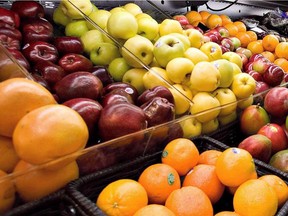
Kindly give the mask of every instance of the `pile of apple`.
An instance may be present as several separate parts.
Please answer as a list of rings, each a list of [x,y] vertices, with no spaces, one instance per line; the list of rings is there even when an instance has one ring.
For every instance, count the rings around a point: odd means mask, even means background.
[[[240,128],[244,136],[243,140],[239,143],[238,147],[243,148],[249,151],[253,157],[271,165],[276,168],[282,170],[280,171],[288,172],[288,166],[287,162],[288,156],[288,108],[287,104],[288,100],[288,88],[281,86],[277,86],[270,89],[264,97],[263,105],[257,104],[249,106],[243,110],[240,116]]]

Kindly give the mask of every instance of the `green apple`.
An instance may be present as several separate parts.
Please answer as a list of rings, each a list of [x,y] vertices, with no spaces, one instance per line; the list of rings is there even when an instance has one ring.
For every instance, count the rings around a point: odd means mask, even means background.
[[[144,18],[139,18],[137,19],[138,29],[137,34],[142,36],[145,37],[151,41],[153,41],[158,35],[159,31],[159,27],[158,23],[155,19],[151,18],[143,17]]]
[[[233,122],[234,121],[236,121],[238,116],[237,113],[236,109],[235,111],[227,115],[221,116],[219,116],[217,117],[219,122],[220,126],[223,126]]]
[[[68,36],[73,36],[80,37],[84,34],[89,31],[88,26],[87,28],[86,21],[84,20],[76,20],[69,22],[65,27],[65,35]]]
[[[236,111],[237,105],[237,99],[235,95],[231,89],[229,88],[219,88],[212,92],[212,93],[214,96],[220,103],[221,109],[219,115],[220,116],[224,116]]]
[[[190,42],[190,46],[193,47],[197,48],[199,49],[204,43],[204,37],[202,33],[196,29],[191,29],[193,28],[185,30],[185,33],[184,33],[188,38]]]
[[[178,57],[169,61],[166,67],[167,75],[171,81],[172,81],[175,83],[182,83],[187,76],[190,77],[191,74],[194,67],[194,65],[192,61],[187,58],[183,57]]]
[[[211,62],[219,71],[221,76],[220,77],[220,82],[219,87],[229,87],[232,83],[234,75],[234,70],[233,66],[228,60],[224,59],[219,59]]]
[[[160,67],[151,67],[145,74],[143,77],[143,81],[144,83],[145,89],[150,89],[156,86],[161,85],[167,87],[167,88],[171,86],[173,82],[168,78],[166,70]]]
[[[217,98],[214,97],[211,93],[207,92],[197,92],[199,93],[195,94],[192,100],[192,105],[190,108],[190,113],[193,115],[195,115],[196,119],[202,123],[208,122],[216,118],[219,114],[221,109],[220,107],[220,103]]]
[[[191,105],[191,101],[193,96],[191,91],[187,86],[179,84],[173,84],[169,89],[171,92],[174,98],[175,110],[175,114],[177,115],[181,115],[187,112],[189,109]]]
[[[249,97],[242,99],[238,99],[237,97],[237,108],[241,109],[242,110],[243,110],[254,103],[254,97],[255,96],[251,95]]]
[[[222,58],[234,63],[237,64],[240,69],[244,68],[243,67],[243,63],[241,58],[240,55],[239,56],[236,52],[228,51],[229,52],[225,52],[222,56]]]
[[[198,91],[212,92],[213,91],[219,87],[221,75],[219,71],[211,62],[207,62],[203,61],[204,62],[200,62],[195,65],[190,77],[191,88],[192,88]]]
[[[130,66],[137,68],[142,68],[150,64],[152,61],[154,57],[153,50],[153,44],[150,40],[145,37],[138,35],[136,35],[126,40],[123,47],[121,49],[121,53],[123,57]]]
[[[63,13],[73,19],[81,19],[85,18],[83,16],[84,13],[87,17],[93,10],[93,5],[90,0],[80,0],[82,1],[76,0],[61,0],[61,2]]]
[[[124,9],[130,13],[135,16],[138,14],[141,14],[143,11],[142,10],[137,4],[130,2],[131,3],[126,3],[123,7]]]
[[[222,57],[222,50],[219,44],[218,44],[214,42],[210,41],[205,43],[200,47],[200,50],[205,53],[208,57],[210,61],[217,60],[217,59],[221,59]]]
[[[184,46],[185,52],[190,46],[190,41],[186,35],[178,33],[172,33],[168,34],[176,37],[181,40]]]
[[[180,122],[181,127],[183,131],[183,137],[188,139],[191,138],[196,137],[201,135],[202,128],[202,124],[194,117],[191,115],[186,115],[183,117],[181,117]]]
[[[159,24],[159,32],[160,36],[162,36],[172,33],[181,33],[181,34],[183,33],[183,29],[179,21],[172,19],[167,19],[169,18],[165,19]]]
[[[103,42],[102,32],[96,29],[92,29],[84,33],[80,38],[80,39],[82,43],[84,48],[84,52],[89,55],[90,53],[94,48],[95,42]]]
[[[123,82],[129,83],[134,86],[137,90],[139,94],[143,93],[146,90],[144,85],[143,78],[147,71],[146,69],[138,68],[133,68],[129,70],[124,74],[122,81]]]
[[[166,35],[162,36],[155,42],[153,52],[155,58],[161,67],[166,67],[167,63],[174,58],[179,57],[183,57],[184,55],[185,50],[184,45],[181,40],[180,41],[177,37],[170,35]]]
[[[64,13],[61,7],[61,3],[58,7],[57,6],[53,12],[53,16],[52,18],[55,24],[65,26],[70,22],[73,20],[65,14]]]
[[[198,63],[199,62],[205,61],[209,61],[209,59],[207,55],[199,49],[194,47],[191,47],[189,48],[185,51],[184,56],[185,57],[191,60],[194,64],[194,65]]]
[[[201,134],[207,134],[211,133],[215,131],[219,128],[219,123],[218,118],[215,118],[207,122],[202,123],[202,129]]]
[[[95,65],[103,65],[101,66],[109,65],[112,60],[121,56],[120,53],[119,48],[115,45],[110,43],[104,42],[96,42],[94,48],[90,53],[90,59],[93,63]]]
[[[252,94],[255,92],[256,86],[256,82],[254,78],[250,75],[247,73],[241,73],[236,75],[235,75],[232,83],[230,88],[234,93],[236,97],[240,99],[247,98]]]
[[[123,57],[119,57],[114,59],[109,63],[108,70],[114,81],[118,81],[118,82],[122,81],[122,79],[125,73],[131,68],[124,58]]]
[[[88,16],[90,19],[90,20],[85,22],[87,22],[87,27],[90,29],[95,29],[95,24],[99,26],[101,29],[105,29],[107,24],[107,22],[111,14],[108,10],[102,9],[94,11]]]
[[[136,18],[130,13],[126,11],[119,11],[111,13],[111,14],[107,22],[107,30],[109,34],[113,37],[117,39],[123,39],[125,40],[130,38],[136,35],[138,30],[138,26]]]

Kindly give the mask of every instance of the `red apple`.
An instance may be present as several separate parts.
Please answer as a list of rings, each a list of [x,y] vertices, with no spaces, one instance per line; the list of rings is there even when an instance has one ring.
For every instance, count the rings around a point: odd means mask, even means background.
[[[83,54],[84,50],[83,44],[82,43],[79,37],[69,36],[58,36],[53,39],[53,42],[52,42],[57,49],[60,55],[64,55],[69,53],[82,54]]]
[[[262,161],[268,163],[270,159],[272,150],[272,144],[271,140],[267,137],[261,134],[253,134],[255,135],[251,135],[246,138],[239,143],[238,148],[244,149],[248,151],[252,156],[252,157]]]
[[[131,95],[124,90],[126,89],[118,88],[116,89],[114,89],[106,94],[101,98],[101,104],[104,108],[105,107],[110,104],[115,103],[129,103],[134,104],[134,102]]]
[[[90,59],[81,54],[71,53],[69,53],[64,55],[59,59],[58,64],[59,65],[68,73],[72,73],[78,71],[89,71],[92,69],[93,65],[93,64]]]
[[[284,150],[282,150],[278,152],[273,155],[272,156],[269,162],[269,164],[273,167],[282,171],[286,173],[288,173],[288,149]]]
[[[245,67],[249,61],[246,55],[242,53],[237,53],[241,58],[243,67]]]
[[[173,19],[177,20],[181,25],[182,26],[190,25],[189,24],[189,22],[186,16],[184,15],[175,15],[174,17],[173,15]]]
[[[18,13],[15,12],[11,10],[1,7],[0,8],[0,21],[1,21],[8,24],[9,25],[14,27],[17,28],[20,26],[20,18],[18,14]]]
[[[104,66],[94,65],[90,71],[90,72],[96,76],[101,80],[104,87],[108,85],[109,84],[113,83],[114,81],[106,66]]]
[[[269,123],[261,127],[257,133],[257,134],[261,134],[267,137],[271,140],[272,146],[272,154],[274,154],[277,152],[288,148],[288,143],[286,135],[283,129],[280,125],[273,123]]]
[[[285,73],[283,69],[279,66],[275,64],[270,64],[267,69],[263,74],[263,81],[267,83],[269,85],[273,87],[276,86],[280,85],[283,79]]]
[[[19,40],[4,34],[0,34],[0,42],[6,49],[15,50],[20,50],[21,46],[21,44]]]
[[[246,72],[248,72],[254,69],[251,67],[253,66],[253,62],[247,61],[249,62],[245,65],[243,65],[244,71]]]
[[[22,40],[22,34],[18,29],[10,27],[0,27],[0,34],[3,34],[12,38],[16,39],[20,41]]]
[[[8,49],[9,53],[11,53],[13,57],[17,60],[19,64],[23,66],[27,71],[30,71],[30,64],[26,58],[24,56],[21,51],[14,49]]]
[[[103,88],[103,95],[104,95],[115,89],[121,88],[125,90],[128,94],[130,94],[135,104],[135,102],[136,102],[139,95],[139,94],[136,88],[132,85],[128,83],[120,82],[114,82],[110,84],[109,84]]]
[[[233,51],[234,49],[234,45],[231,39],[227,37],[223,37],[220,42],[220,44],[227,48],[228,48],[229,51]]]
[[[265,58],[260,58],[255,60],[254,60],[252,64],[252,69],[256,71],[261,74],[264,74],[267,70],[270,64],[270,62]]]
[[[237,53],[243,53],[245,56],[246,54],[246,56],[248,59],[249,61],[249,59],[252,55],[252,53],[249,49],[241,47],[239,47],[234,51]]]
[[[255,53],[257,54],[252,54],[249,59],[250,62],[254,62],[255,60],[264,58],[265,57],[261,54]]]
[[[13,1],[12,5],[10,9],[18,14],[22,19],[25,18],[32,18],[43,17],[45,16],[45,12],[44,8],[39,2],[35,1]]]
[[[229,37],[229,31],[227,30],[228,29],[223,26],[216,26],[218,27],[213,28],[220,33],[221,37]]]
[[[216,30],[214,29],[212,29],[207,31],[202,35],[209,37],[210,39],[210,41],[214,42],[218,44],[219,44],[222,38],[221,34]]]
[[[262,74],[261,74],[254,70],[249,70],[251,71],[246,72],[253,77],[255,81],[263,81]]]

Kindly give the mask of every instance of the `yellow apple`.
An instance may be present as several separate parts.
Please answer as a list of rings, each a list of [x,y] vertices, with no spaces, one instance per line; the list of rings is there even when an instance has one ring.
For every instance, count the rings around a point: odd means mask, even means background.
[[[184,54],[184,57],[189,58],[194,64],[194,65],[198,63],[199,62],[205,61],[209,61],[209,59],[207,55],[199,49],[198,49],[194,47],[191,47],[187,49]]]
[[[159,32],[160,36],[166,35],[172,33],[181,33],[182,35],[183,31],[181,24],[178,21],[173,19],[167,19],[169,18],[165,19],[159,24]]]
[[[168,78],[166,70],[160,67],[152,67],[144,74],[143,78],[143,82],[146,90],[154,87],[158,85],[163,85],[161,86],[169,87],[171,86],[173,82]]]
[[[190,77],[192,71],[194,67],[194,65],[192,61],[187,58],[183,57],[180,57],[170,60],[166,66],[167,75],[171,81],[172,81],[175,83],[182,83],[187,76]]]
[[[159,25],[157,21],[155,19],[146,17],[142,17],[137,19],[138,27],[138,32],[137,30],[138,35],[145,37],[151,41],[152,41],[158,36],[159,30]]]
[[[85,53],[89,55],[92,50],[94,49],[95,41],[100,42],[104,42],[103,37],[102,38],[103,33],[96,29],[92,29],[86,32],[82,35],[81,35],[80,39],[83,45],[84,51]]]
[[[193,96],[191,90],[186,86],[179,84],[173,84],[173,86],[171,87],[169,87],[169,89],[173,95],[174,99],[175,109],[175,114],[177,115],[181,115],[187,112],[189,109],[191,105],[191,101]]]
[[[143,12],[138,14],[134,17],[137,19],[144,18],[144,17],[149,18],[153,18],[148,14]]]
[[[117,6],[119,7],[114,7],[109,11],[110,13],[121,12],[129,12],[125,10],[122,6]]]
[[[95,24],[99,26],[101,29],[105,29],[107,24],[107,22],[111,14],[109,11],[102,9],[94,11],[88,16],[91,20],[92,21],[86,21],[86,22],[88,29],[95,29]]]
[[[176,37],[181,40],[184,46],[184,49],[187,50],[190,46],[190,42],[187,36],[183,34],[179,33],[169,33],[171,34],[168,34]]]
[[[235,111],[227,115],[221,116],[219,116],[217,117],[219,122],[220,126],[223,126],[233,122],[233,121],[237,120],[238,114],[237,116],[237,112],[235,109]]]
[[[144,86],[143,77],[147,71],[146,69],[132,68],[125,72],[122,79],[123,82],[128,83],[129,83],[136,88],[138,93],[140,94],[144,92],[145,88]]]
[[[190,46],[193,47],[197,48],[199,49],[204,43],[204,38],[203,34],[199,31],[195,29],[186,29],[184,33],[188,38],[190,42]]]
[[[205,43],[200,47],[200,50],[205,53],[208,57],[210,61],[217,60],[217,59],[221,59],[222,57],[222,50],[219,44],[218,44],[214,42],[210,41]]]
[[[219,128],[219,122],[217,118],[215,118],[207,122],[202,123],[202,129],[201,134],[207,134],[211,133],[215,131]]]
[[[190,109],[190,113],[193,115],[195,115],[196,119],[202,123],[210,121],[216,118],[219,114],[221,109],[220,104],[220,103],[217,98],[214,97],[211,93],[207,92],[198,92],[195,96],[194,94],[192,101],[192,105]]]
[[[243,66],[242,58],[241,60],[240,54],[239,56],[236,52],[228,51],[229,52],[225,52],[222,56],[223,59],[227,59],[228,61],[233,62],[238,65],[238,66],[241,70]]]
[[[242,110],[251,105],[254,103],[254,99],[253,95],[250,95],[249,97],[242,99],[237,99],[238,103],[237,101],[237,108],[241,109]]]
[[[93,5],[90,0],[80,0],[82,1],[76,0],[61,0],[61,7],[63,11],[63,13],[73,19],[82,19],[84,18],[83,15],[84,14],[88,16],[93,10]]]
[[[232,64],[233,68],[233,76],[237,74],[242,73],[242,71],[236,63],[232,62],[229,62]]]
[[[135,16],[138,14],[142,13],[142,9],[136,4],[132,2],[128,3],[126,3],[123,7],[124,9],[130,13]]]
[[[180,122],[181,128],[182,126],[183,133],[183,137],[188,139],[191,138],[196,137],[200,135],[201,135],[202,128],[202,124],[194,117],[191,115],[186,115],[183,117],[181,117]]]
[[[225,87],[223,88],[229,87],[232,83],[234,75],[234,70],[232,65],[228,60],[224,59],[219,59],[211,62],[219,71],[221,76],[220,77],[220,82],[219,87]]]
[[[240,99],[247,98],[252,94],[255,92],[256,86],[256,82],[254,78],[250,75],[247,73],[241,73],[236,75],[235,75],[232,83],[230,88],[234,93],[236,97]]]
[[[235,95],[231,89],[227,88],[219,88],[212,92],[212,93],[217,99],[220,103],[221,109],[219,115],[220,116],[228,115],[229,114],[235,111],[237,107],[237,99]]]
[[[203,91],[210,92],[215,90],[219,86],[220,82],[221,75],[218,69],[210,62],[200,62],[195,65],[190,77],[191,88],[192,88],[198,91]]]

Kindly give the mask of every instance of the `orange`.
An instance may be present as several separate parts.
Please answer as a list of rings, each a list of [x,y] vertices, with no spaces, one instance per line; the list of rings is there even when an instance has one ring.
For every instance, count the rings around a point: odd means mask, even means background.
[[[273,63],[279,66],[287,73],[288,71],[288,60],[284,58],[279,58],[275,59]]]
[[[213,216],[240,216],[238,213],[230,211],[222,211],[220,212],[219,212]]]
[[[270,216],[275,215],[278,205],[278,199],[275,191],[269,184],[262,180],[257,179],[253,179],[245,182],[241,185],[239,187],[236,191],[233,198],[233,206],[235,211],[242,216],[250,215],[257,216]]]
[[[13,207],[15,200],[15,188],[12,179],[8,177],[7,173],[1,170],[0,171],[0,214],[2,214],[8,211]]]
[[[220,181],[216,173],[215,165],[199,164],[194,167],[184,178],[182,186],[193,186],[197,187],[203,191],[205,192],[205,193],[209,198],[212,204],[215,204],[222,197],[225,187]]]
[[[285,181],[276,175],[271,174],[267,174],[262,176],[258,178],[268,183],[275,191],[277,195],[278,199],[278,207],[281,207],[288,199],[288,187]]]
[[[288,42],[280,42],[276,47],[275,49],[275,53],[278,58],[284,58],[288,60],[288,51],[287,53],[288,47]]]
[[[275,56],[272,52],[268,51],[263,51],[265,52],[260,53],[271,62],[273,63],[275,60]]]
[[[210,29],[212,29],[218,26],[222,26],[222,20],[220,16],[216,14],[212,14],[207,18],[206,22],[206,26]]]
[[[264,52],[264,47],[263,49],[262,42],[258,40],[256,41],[252,41],[247,45],[247,49],[249,49],[252,53],[253,54],[259,54],[263,52]]]
[[[237,27],[239,33],[240,32],[246,32],[247,28],[246,30],[246,25],[241,21],[236,21],[232,23]]]
[[[181,176],[187,174],[189,170],[193,168],[197,163],[199,158],[199,152],[196,146],[190,139],[182,138],[178,138],[169,142],[165,147],[162,153],[162,163],[167,164],[174,168],[178,173]]]
[[[230,147],[222,152],[222,153],[218,158],[216,162],[216,172],[218,177],[223,184],[230,187],[236,187],[240,185],[247,180],[251,178],[251,176],[255,175],[255,166],[254,161],[250,153],[246,150],[235,147]]]
[[[155,215],[160,216],[175,216],[175,214],[169,209],[166,206],[157,204],[150,204],[148,205],[143,207],[136,212],[133,216],[146,216],[151,215],[151,216]]]
[[[215,165],[218,158],[222,152],[218,150],[210,149],[211,150],[207,150],[201,153],[199,156],[198,164],[202,164]]]
[[[238,30],[237,26],[232,23],[227,23],[229,24],[225,24],[224,27],[228,30],[229,34],[229,36],[233,37],[236,36],[237,32],[238,34]]]
[[[221,17],[222,21],[222,26],[223,26],[229,23],[233,23],[233,22],[229,16],[225,14],[220,14],[219,16]]]
[[[49,104],[57,104],[52,94],[48,90],[38,83],[28,79],[24,78],[13,78],[4,81],[0,83],[0,135],[5,136],[12,137],[13,132],[15,127],[18,122],[24,115],[37,108]]]
[[[84,148],[88,139],[88,129],[86,124],[82,117],[74,110],[66,106],[58,104],[48,105],[35,109],[24,116],[18,123],[13,134],[13,141],[16,152],[21,159],[33,164],[41,164],[72,153]]]
[[[251,41],[256,41],[258,38],[257,34],[255,34],[257,33],[251,30],[249,30],[245,32],[250,36]]]
[[[130,179],[119,179],[108,184],[100,193],[97,199],[96,204],[106,215],[116,216],[117,215],[132,215],[140,209],[148,204],[148,199],[147,194],[144,188],[137,181]]]
[[[199,22],[203,21],[202,20],[202,16],[198,13],[200,12],[194,11],[188,11],[185,15],[188,20],[189,24],[193,25],[194,26],[198,26]]]
[[[13,170],[16,164],[18,163],[19,159],[18,155],[17,155],[12,142],[12,139],[9,137],[0,136],[0,170],[4,171],[7,173],[11,173]]]
[[[209,216],[213,216],[213,208],[210,200],[206,194],[200,189],[196,187],[192,186],[187,186],[176,190],[171,193],[167,199],[165,205],[167,207],[171,210],[177,215],[186,216],[197,216],[202,215]]]
[[[251,42],[251,38],[250,38],[249,34],[245,33],[247,32],[240,31],[234,36],[236,37],[240,40],[241,44],[241,48],[242,47],[246,48],[249,43]]]
[[[181,184],[180,179],[180,177],[176,170],[172,167],[166,164],[160,163],[155,164],[151,165],[144,170],[139,177],[138,182],[144,187],[147,192],[150,205],[151,204],[164,204],[167,198],[170,194],[173,191],[180,188]]]
[[[274,52],[276,47],[279,43],[279,40],[275,35],[269,34],[265,36],[264,36],[262,40],[262,43],[264,50],[272,52]]]
[[[211,13],[207,11],[199,11],[200,16],[201,14],[202,19],[201,23],[204,25],[206,25],[207,18],[211,15]]]
[[[52,193],[57,191],[62,188],[68,183],[73,180],[77,179],[79,176],[79,170],[76,161],[74,161],[61,168],[53,170],[42,169],[26,162],[22,160],[20,160],[15,167],[13,173],[16,177],[14,179],[16,190],[20,197],[26,202],[30,202],[44,197]],[[17,173],[25,173],[22,175],[17,176]]]

